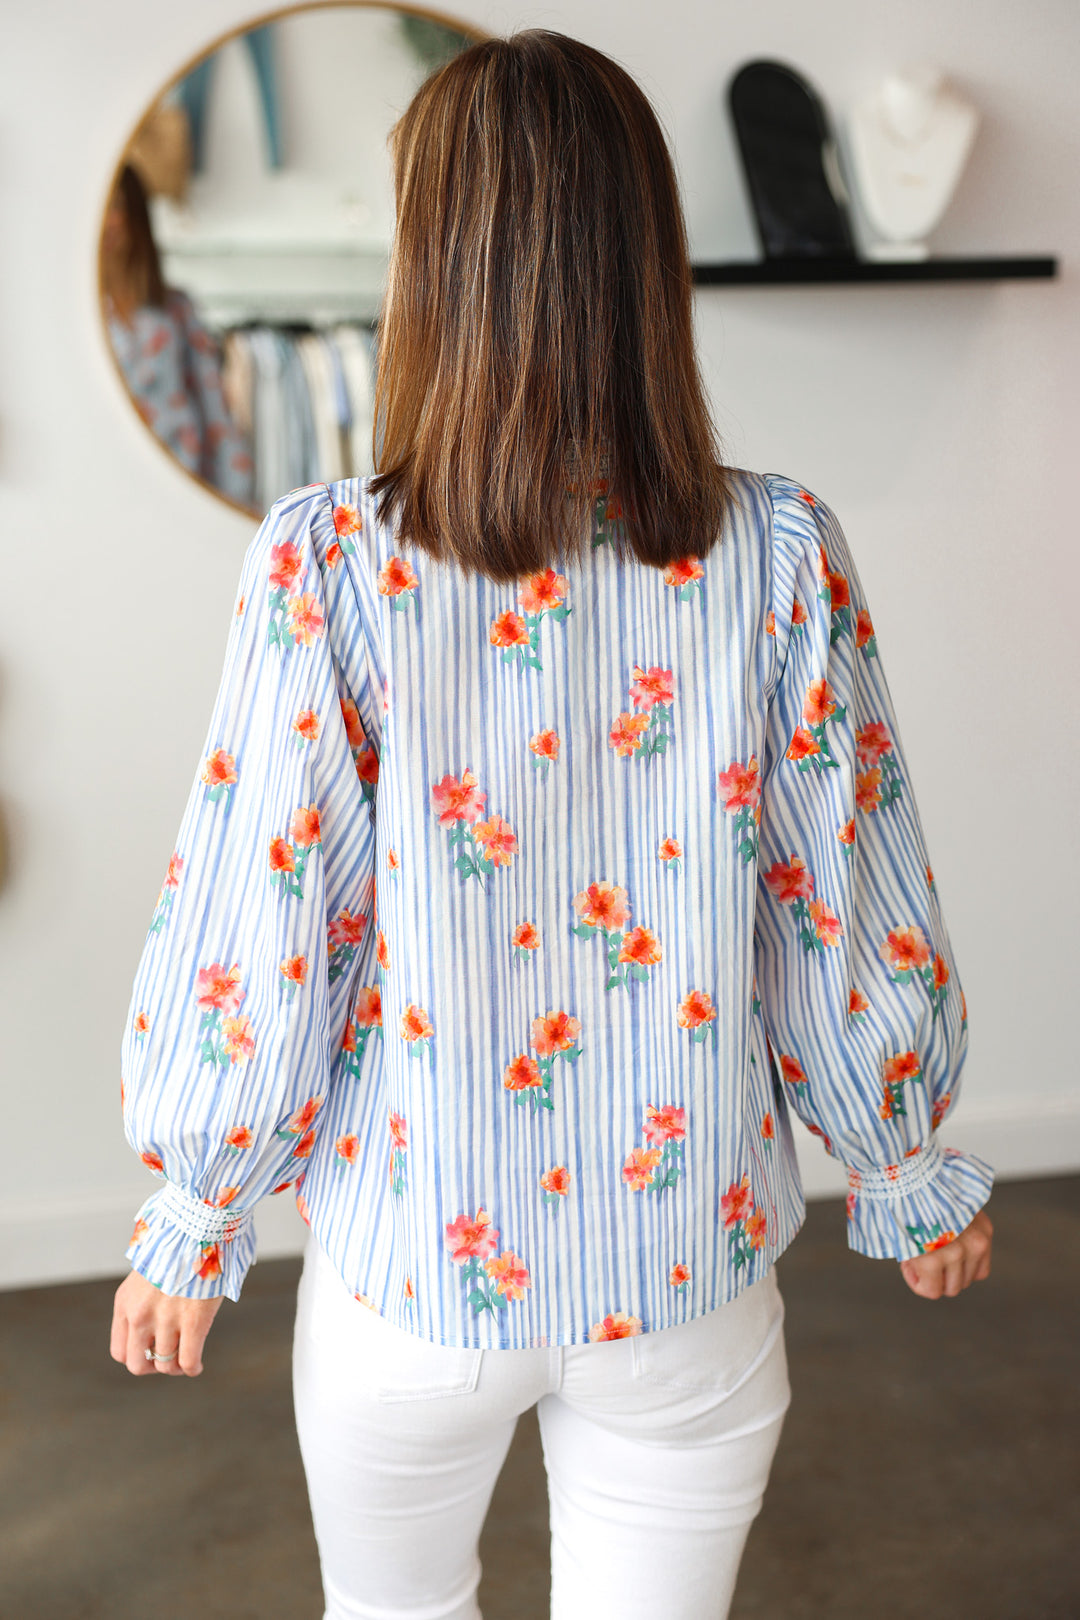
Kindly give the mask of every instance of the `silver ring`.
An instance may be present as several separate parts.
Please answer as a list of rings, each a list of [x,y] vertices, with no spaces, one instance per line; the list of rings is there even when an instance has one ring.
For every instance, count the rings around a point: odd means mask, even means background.
[[[166,1354],[161,1354],[154,1351],[147,1347],[144,1351],[145,1359],[149,1361],[168,1361],[174,1359],[178,1352],[176,1351]]]

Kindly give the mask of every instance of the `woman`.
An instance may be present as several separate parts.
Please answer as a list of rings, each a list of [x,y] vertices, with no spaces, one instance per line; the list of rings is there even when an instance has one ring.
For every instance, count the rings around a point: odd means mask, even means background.
[[[208,744],[138,974],[124,1065],[128,1137],[166,1183],[140,1211],[114,1325],[113,1354],[132,1370],[195,1374],[220,1296],[237,1297],[254,1248],[250,1211],[259,1196],[294,1187],[311,1231],[294,1340],[296,1404],[330,1615],[476,1617],[477,1537],[518,1413],[538,1402],[553,1509],[553,1615],[724,1616],[789,1398],[774,1263],[804,1217],[788,1114],[793,1109],[849,1168],[849,1242],[866,1255],[896,1259],[916,1293],[953,1295],[989,1270],[988,1167],[938,1144],[936,1130],[956,1096],[967,1022],[865,601],[833,513],[795,482],[721,467],[692,350],[690,271],[672,165],[653,112],[629,77],[606,57],[561,35],[529,33],[472,47],[424,85],[395,131],[397,230],[379,354],[380,475],[297,492],[277,503],[250,549]]]
[[[198,319],[189,297],[165,284],[150,221],[145,190],[136,170],[127,163],[122,169],[106,212],[102,243],[102,285],[110,341],[125,382],[145,423],[184,467],[242,505],[252,500],[253,462],[246,440],[230,417],[223,390],[217,345]]]

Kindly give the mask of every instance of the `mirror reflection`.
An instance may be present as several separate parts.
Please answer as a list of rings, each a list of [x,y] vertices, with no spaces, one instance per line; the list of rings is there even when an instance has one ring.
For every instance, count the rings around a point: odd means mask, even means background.
[[[121,155],[104,218],[99,252],[102,310],[112,354],[139,416],[180,466],[232,503],[260,516],[288,488],[371,472],[376,321],[383,293],[393,217],[387,133],[424,78],[478,35],[463,25],[402,8],[360,3],[303,6],[228,38],[179,75],[154,101]]]

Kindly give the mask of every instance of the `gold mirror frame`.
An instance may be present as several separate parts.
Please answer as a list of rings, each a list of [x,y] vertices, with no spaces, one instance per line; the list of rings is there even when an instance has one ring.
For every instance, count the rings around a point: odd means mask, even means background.
[[[189,59],[155,92],[132,129],[110,174],[98,236],[97,275],[98,307],[110,361],[135,415],[171,467],[227,506],[250,519],[261,520],[263,513],[234,499],[205,478],[184,465],[144,420],[109,336],[104,282],[105,224],[108,207],[135,139],[154,108],[186,76],[229,43],[269,23],[308,12],[339,10],[374,10],[414,16],[455,31],[474,44],[490,37],[487,32],[451,14],[399,0],[299,0],[292,4],[261,13],[225,31]]]

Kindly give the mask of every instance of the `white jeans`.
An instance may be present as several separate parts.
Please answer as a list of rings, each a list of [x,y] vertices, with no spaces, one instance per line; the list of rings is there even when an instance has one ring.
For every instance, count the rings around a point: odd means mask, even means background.
[[[549,1349],[473,1350],[434,1345],[392,1325],[355,1300],[312,1238],[300,1286],[294,1346],[294,1390],[297,1424],[321,1560],[328,1620],[480,1620],[478,1537],[519,1415],[536,1404],[549,1486],[552,1545],[551,1620],[721,1620],[727,1615],[745,1539],[761,1502],[789,1397],[781,1299],[773,1272],[720,1309],[680,1326],[629,1339]]]

